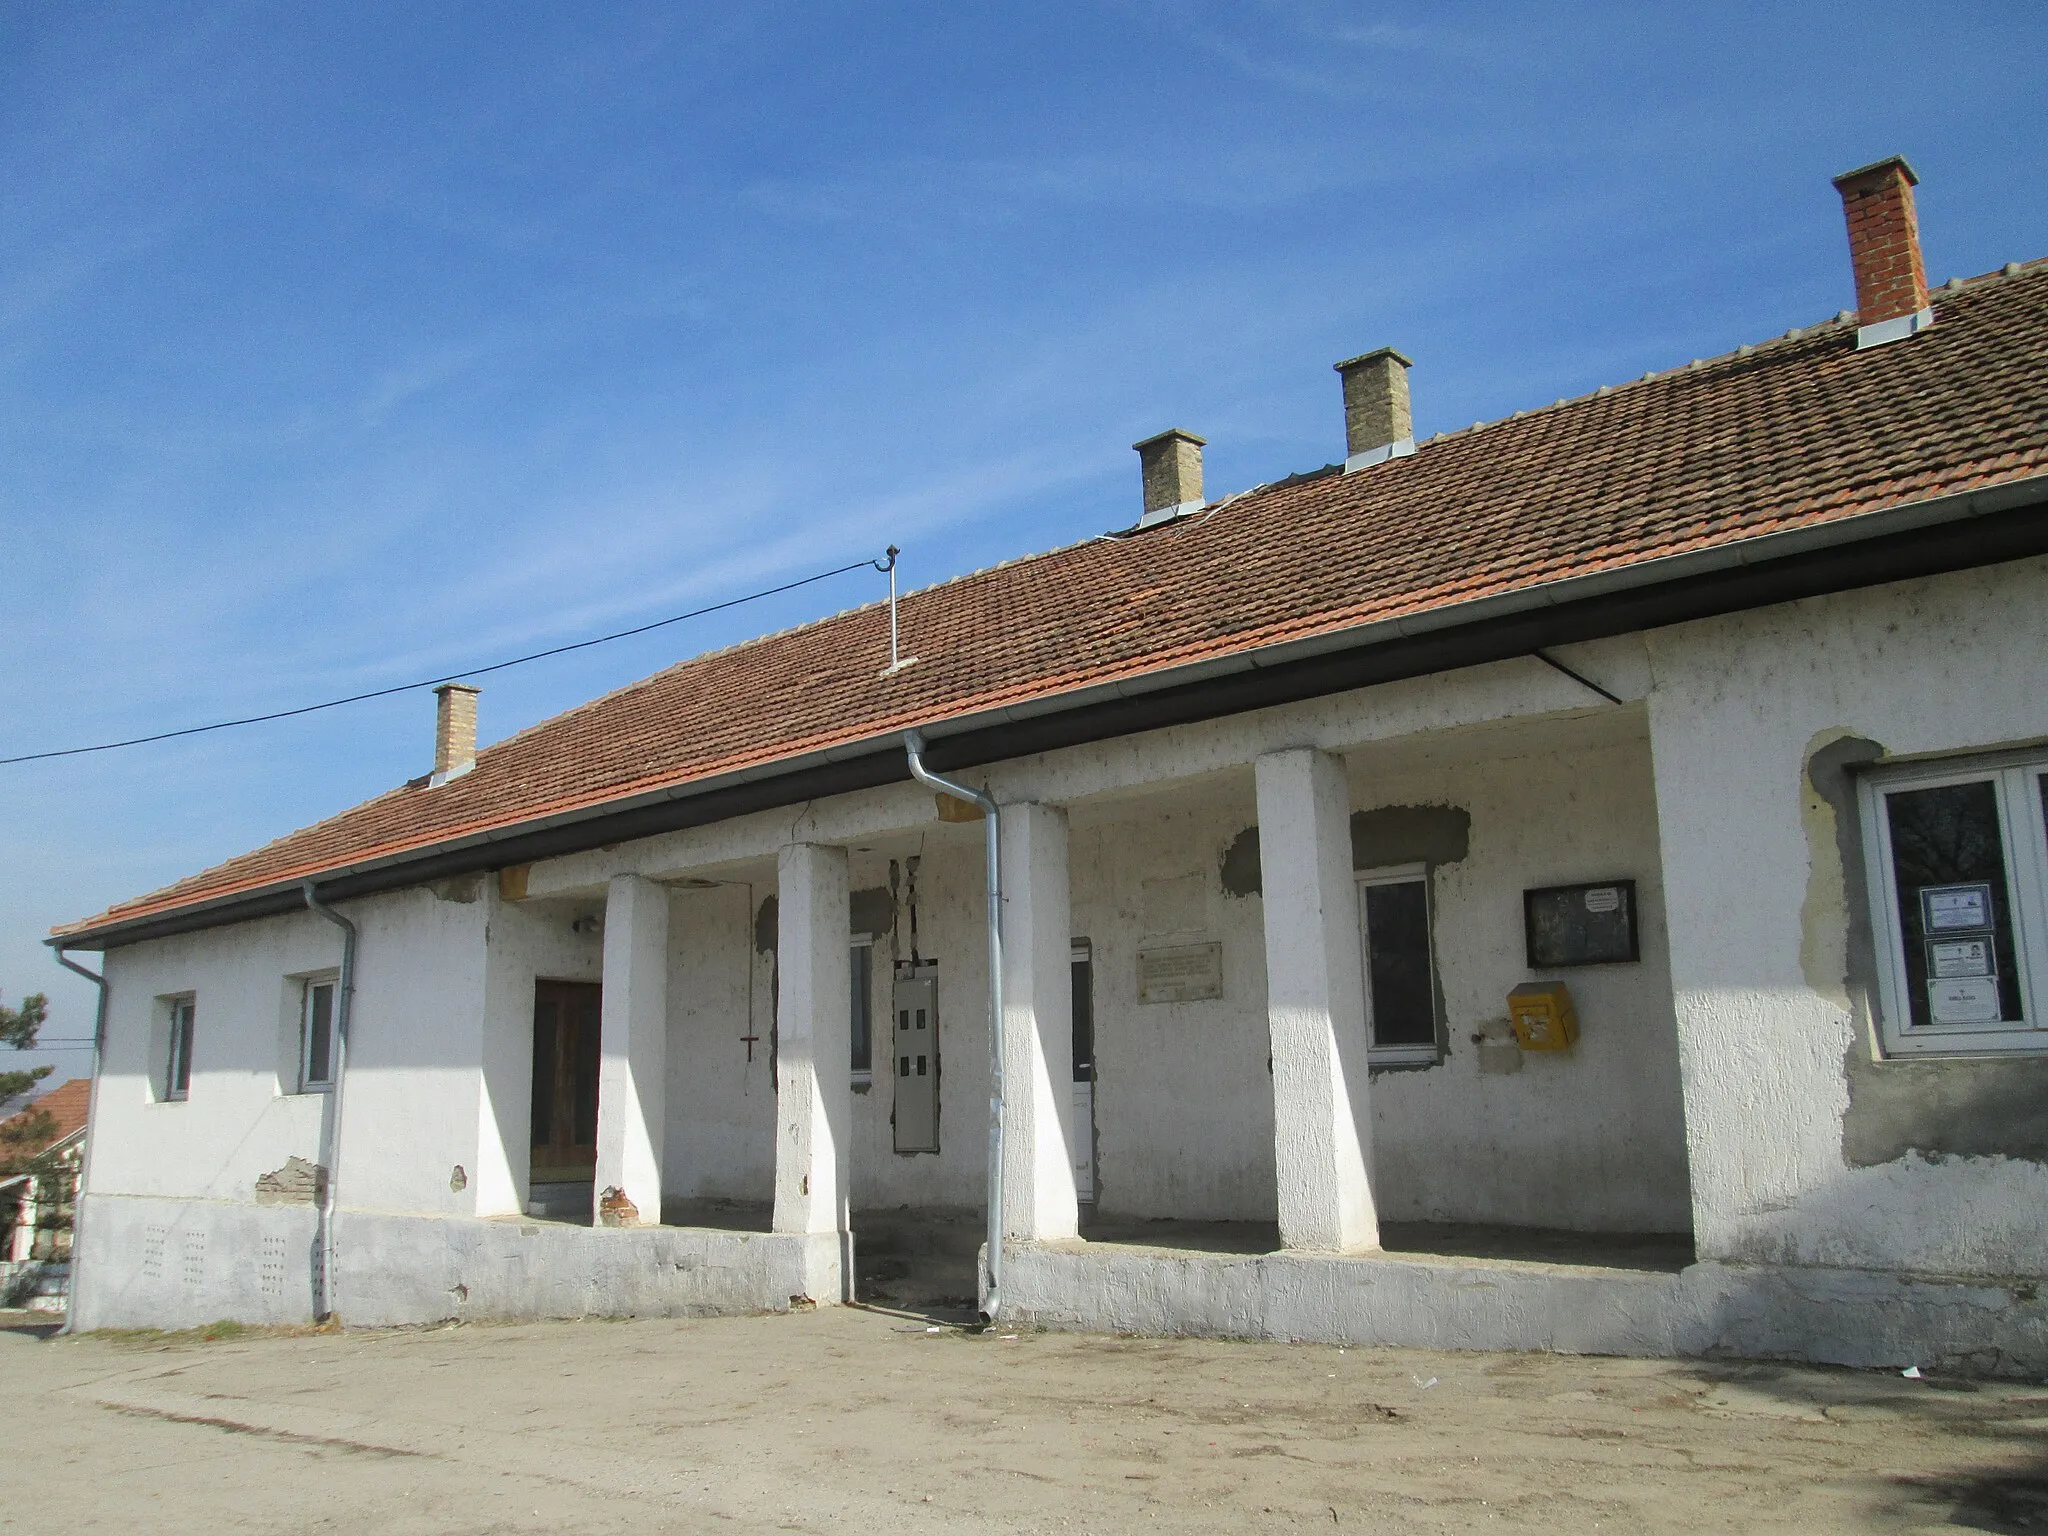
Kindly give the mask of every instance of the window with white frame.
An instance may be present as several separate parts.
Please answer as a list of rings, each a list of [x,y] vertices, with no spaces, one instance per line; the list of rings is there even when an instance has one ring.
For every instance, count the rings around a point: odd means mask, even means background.
[[[1356,879],[1371,1061],[1375,1065],[1430,1064],[1440,1059],[1427,866],[1416,864],[1359,873]]]
[[[1860,790],[1885,1049],[1900,1054],[1957,1055],[2048,1051],[2048,752],[1879,769],[1863,777]]]
[[[299,1088],[301,1092],[330,1091],[334,1084],[338,988],[338,978],[333,975],[307,978],[301,985]]]
[[[180,1101],[188,1098],[197,1001],[190,995],[165,999],[167,1011],[166,1050],[162,1083],[162,1099],[169,1101]]]

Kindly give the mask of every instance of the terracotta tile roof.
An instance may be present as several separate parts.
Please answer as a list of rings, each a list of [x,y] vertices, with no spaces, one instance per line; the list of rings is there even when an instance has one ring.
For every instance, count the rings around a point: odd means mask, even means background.
[[[90,1078],[75,1078],[67,1081],[45,1093],[26,1108],[0,1123],[0,1131],[39,1112],[47,1112],[55,1123],[55,1132],[44,1145],[61,1141],[81,1129],[86,1123],[89,1108],[91,1082]]]
[[[1135,537],[1098,539],[913,592],[902,604],[904,652],[924,659],[890,679],[877,674],[887,654],[886,607],[876,605],[689,660],[482,750],[473,772],[436,789],[402,787],[217,867],[58,932],[78,932],[887,733],[1303,637],[2048,472],[2048,259],[1937,291],[1935,328],[1909,341],[1857,352],[1853,326],[1836,320],[1728,355],[1429,440],[1412,456],[1353,475],[1301,474]]]

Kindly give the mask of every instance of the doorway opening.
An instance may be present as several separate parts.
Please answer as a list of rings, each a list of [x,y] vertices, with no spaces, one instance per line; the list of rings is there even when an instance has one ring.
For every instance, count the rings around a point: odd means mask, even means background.
[[[527,1210],[530,1215],[587,1224],[592,1222],[596,1155],[602,987],[600,983],[536,980],[535,987],[530,1169]]]

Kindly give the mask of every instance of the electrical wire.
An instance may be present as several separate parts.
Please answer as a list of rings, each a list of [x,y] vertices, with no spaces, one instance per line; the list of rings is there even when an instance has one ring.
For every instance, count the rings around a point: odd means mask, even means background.
[[[0,766],[108,751],[210,732],[285,719],[486,674],[653,631],[663,627],[797,589],[859,569],[880,568],[879,561],[863,560],[611,634],[549,648],[516,658],[419,681],[382,688],[322,702],[254,716],[216,722],[107,743],[0,758]]]

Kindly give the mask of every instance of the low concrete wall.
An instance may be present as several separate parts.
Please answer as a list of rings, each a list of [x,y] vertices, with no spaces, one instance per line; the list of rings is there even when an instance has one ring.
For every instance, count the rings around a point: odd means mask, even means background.
[[[837,1235],[770,1234],[673,1227],[602,1229],[518,1220],[380,1214],[344,1210],[336,1216],[337,1312],[348,1325],[398,1326],[447,1320],[706,1315],[788,1310],[797,1301],[836,1302],[842,1297],[842,1259]],[[311,1321],[318,1224],[311,1206],[264,1208],[230,1202],[89,1196],[74,1325],[81,1330],[116,1327],[187,1328],[228,1319],[251,1324],[301,1324]]]
[[[1909,1365],[1977,1375],[2038,1376],[2048,1372],[2048,1304],[2031,1284],[1904,1277],[1861,1271],[1696,1264],[1676,1274],[1574,1266],[1384,1255],[1349,1257],[1291,1254],[1229,1256],[1070,1243],[1006,1247],[1004,1317],[1012,1322],[1076,1331],[1255,1338],[1400,1347],[1545,1351],[1632,1356],[1722,1356],[1799,1360],[1867,1367]]]
[[[837,1303],[842,1297],[839,1235],[758,1233],[683,1227],[591,1228],[510,1219],[470,1220],[349,1214],[337,1220],[338,1312],[349,1325],[383,1326],[457,1318],[465,1320],[600,1316],[681,1316],[783,1311],[800,1302]]]

